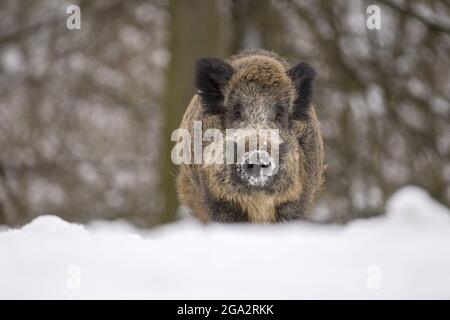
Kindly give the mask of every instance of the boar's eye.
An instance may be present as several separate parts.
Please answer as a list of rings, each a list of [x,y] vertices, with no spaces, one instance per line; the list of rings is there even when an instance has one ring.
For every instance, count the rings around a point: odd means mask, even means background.
[[[278,104],[276,107],[276,112],[274,120],[280,122],[282,122],[285,117],[286,112],[285,111],[287,108],[288,107],[283,104]]]
[[[238,102],[237,102],[232,106],[231,113],[232,114],[230,114],[233,121],[237,121],[242,119],[241,106],[242,105]]]
[[[278,112],[277,112],[275,117],[275,121],[281,121],[283,119],[283,115],[285,115],[280,111]]]

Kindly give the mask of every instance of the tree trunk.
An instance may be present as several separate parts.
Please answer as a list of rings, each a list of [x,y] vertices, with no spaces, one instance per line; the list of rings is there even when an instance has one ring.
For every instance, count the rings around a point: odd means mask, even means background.
[[[175,178],[177,170],[170,157],[171,150],[174,144],[170,139],[172,131],[179,126],[182,116],[191,98],[195,92],[193,81],[195,61],[199,58],[208,56],[223,57],[224,49],[223,33],[220,26],[220,15],[216,1],[204,1],[200,0],[186,1],[170,0],[169,5],[170,22],[169,29],[169,40],[168,47],[170,55],[170,61],[166,71],[166,80],[164,104],[162,110],[162,146],[160,151],[160,188],[162,203],[159,214],[161,224],[174,220],[178,206],[175,189]]]

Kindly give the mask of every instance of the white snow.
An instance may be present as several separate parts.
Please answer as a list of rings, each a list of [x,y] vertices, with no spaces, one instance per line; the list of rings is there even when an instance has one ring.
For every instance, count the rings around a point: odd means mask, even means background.
[[[149,231],[139,231],[124,223],[99,222],[85,226],[68,223],[54,216],[42,216],[20,229],[0,231],[0,298],[161,298],[240,299],[325,298],[450,298],[450,210],[435,202],[421,189],[414,187],[404,187],[387,202],[387,215],[380,218],[355,221],[346,226],[323,226],[302,222],[271,226],[235,225],[203,225],[187,220]]]

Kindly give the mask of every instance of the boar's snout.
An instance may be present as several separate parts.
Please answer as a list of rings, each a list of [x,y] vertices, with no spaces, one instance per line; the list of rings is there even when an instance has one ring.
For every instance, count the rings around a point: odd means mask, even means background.
[[[237,170],[242,180],[254,186],[263,186],[270,181],[272,176],[276,174],[278,167],[277,161],[272,157],[265,151],[259,150],[255,150],[246,153],[243,158],[239,161],[237,166]]]

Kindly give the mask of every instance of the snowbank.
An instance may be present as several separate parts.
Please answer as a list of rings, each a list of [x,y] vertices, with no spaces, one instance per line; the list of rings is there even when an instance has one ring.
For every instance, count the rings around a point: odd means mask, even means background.
[[[450,214],[448,209],[436,203],[423,191],[414,187],[406,187],[394,195],[387,205],[387,216],[375,219],[356,221],[344,227],[296,223],[276,226],[226,225],[203,226],[191,221],[185,221],[147,232],[139,232],[126,225],[101,223],[85,226],[68,223],[54,216],[42,216],[20,229],[0,232],[0,298],[226,298],[224,299],[337,298],[450,298]]]

